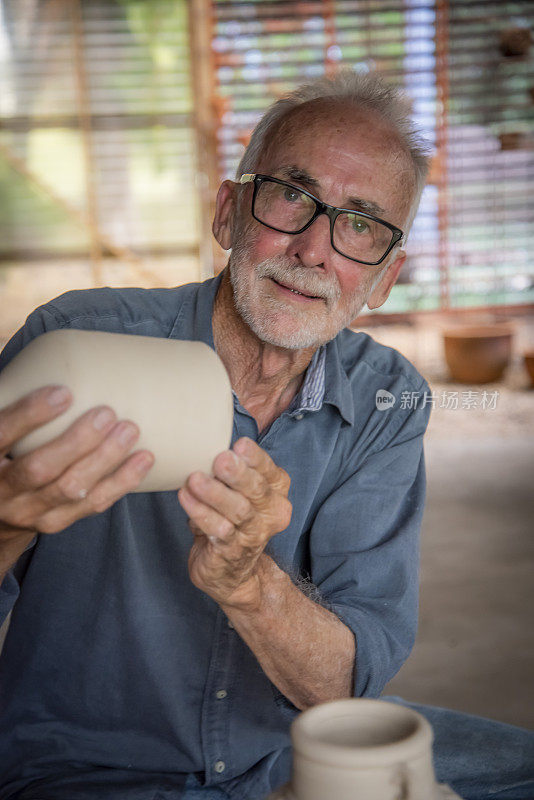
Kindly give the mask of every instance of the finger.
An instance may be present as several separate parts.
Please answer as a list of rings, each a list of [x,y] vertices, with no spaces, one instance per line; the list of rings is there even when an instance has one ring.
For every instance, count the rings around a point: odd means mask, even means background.
[[[126,494],[134,490],[149,471],[155,461],[152,453],[143,450],[133,453],[116,471],[99,482],[87,496],[84,500],[74,504],[65,504],[49,510],[38,519],[36,528],[39,532],[52,533],[62,530],[76,521],[92,514],[103,512]]]
[[[11,468],[2,475],[14,492],[36,489],[49,484],[58,478],[71,464],[96,448],[107,435],[116,421],[116,417],[112,409],[102,405],[87,412],[70,425],[62,434],[33,451],[13,460]]]
[[[0,457],[5,456],[17,441],[32,431],[63,413],[72,402],[72,395],[67,387],[53,385],[40,388],[26,395],[0,410]]]
[[[244,495],[255,507],[259,507],[267,502],[272,492],[272,487],[262,474],[257,470],[248,466],[244,460],[232,451],[225,451],[217,456],[213,463],[213,475],[232,489]]]
[[[52,483],[42,488],[37,497],[46,509],[66,502],[79,500],[85,498],[102,479],[116,470],[125,459],[139,436],[139,428],[132,422],[123,420],[116,424],[101,443],[87,455],[74,463]]]
[[[204,533],[194,522],[190,517],[187,521],[194,538],[193,548],[202,546],[209,542],[212,544],[217,544],[219,540],[218,540],[216,536],[209,536]]]
[[[182,487],[178,493],[178,498],[182,507],[196,527],[203,533],[211,539],[221,542],[228,541],[231,536],[234,532],[235,528],[231,521],[226,518],[209,506],[197,499],[186,487]]]
[[[196,472],[190,475],[186,483],[186,488],[197,499],[207,505],[232,522],[234,526],[239,526],[250,519],[255,512],[251,502],[241,493],[230,488],[222,482],[201,472]]]
[[[256,470],[262,474],[270,485],[277,491],[287,494],[289,490],[290,482],[290,478],[287,472],[277,465],[275,463],[266,451],[250,438],[244,437],[236,441],[233,447],[234,452],[247,463],[248,466]]]
[[[292,506],[287,497],[287,491],[283,492],[279,491],[271,485],[267,481],[258,471],[247,466],[243,460],[230,451],[218,455],[214,462],[213,469],[215,477],[219,479],[249,500],[255,513],[250,514],[239,524],[239,530],[248,535],[254,535],[260,529],[272,533],[284,531],[289,525],[292,513]]]

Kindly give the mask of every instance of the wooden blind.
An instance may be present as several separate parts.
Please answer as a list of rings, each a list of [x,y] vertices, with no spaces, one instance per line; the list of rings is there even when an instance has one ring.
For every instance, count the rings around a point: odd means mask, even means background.
[[[232,177],[251,130],[269,103],[301,82],[336,70],[340,64],[361,71],[378,70],[391,82],[404,88],[412,98],[414,118],[435,148],[432,171],[408,245],[409,259],[386,307],[385,312],[454,307],[526,303],[534,301],[534,205],[531,200],[534,165],[532,126],[534,115],[534,44],[520,55],[508,52],[504,43],[508,31],[515,28],[515,41],[528,41],[534,21],[534,4],[529,0],[482,2],[478,0],[309,0],[305,2],[216,0],[213,4],[214,104],[218,111],[218,162],[221,177]]]
[[[87,253],[87,249],[140,260],[149,271],[158,256],[168,255],[198,260],[198,218],[186,0],[153,0],[149,3],[136,0],[0,0],[0,125],[0,184],[1,190],[0,255],[4,260],[40,258]]]
[[[0,260],[30,259],[92,253],[94,262],[103,254],[136,259],[149,271],[137,274],[136,283],[147,283],[157,259],[170,259],[169,283],[181,262],[198,265],[199,242],[209,238],[199,232],[199,194],[210,180],[212,193],[218,178],[232,176],[252,127],[270,102],[302,81],[347,65],[356,70],[377,70],[411,94],[416,121],[436,147],[432,172],[409,243],[409,260],[384,312],[534,301],[532,179],[533,175],[534,49],[531,40],[534,6],[529,0],[308,0],[301,2],[253,0],[188,0],[0,0]],[[211,100],[199,126],[203,143],[200,180],[196,177],[192,114]],[[191,62],[187,12],[200,7],[192,32],[211,28],[207,47],[196,48]],[[196,90],[194,109],[190,76],[201,66],[212,75],[210,97]],[[213,110],[216,117],[214,129],[206,122]]]

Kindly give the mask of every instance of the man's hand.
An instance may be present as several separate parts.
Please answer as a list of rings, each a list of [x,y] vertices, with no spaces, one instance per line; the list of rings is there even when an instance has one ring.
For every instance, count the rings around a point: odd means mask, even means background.
[[[14,444],[28,433],[51,420],[67,409],[73,397],[59,387],[48,386],[37,390],[0,410],[0,576],[14,563],[37,532],[48,533],[58,532],[79,519],[105,510],[121,497],[135,488],[153,464],[155,457],[148,451],[139,451],[127,457],[139,434],[138,426],[128,421],[117,422],[115,412],[105,406],[92,409],[81,416],[60,436],[25,455],[12,459],[7,457]]]
[[[219,454],[213,462],[213,478],[201,472],[192,473],[178,495],[179,500],[190,519],[190,525],[195,538],[189,559],[189,571],[192,582],[222,605],[241,607],[253,605],[257,598],[258,588],[255,576],[255,566],[271,536],[286,529],[290,522],[292,508],[288,498],[290,479],[287,473],[275,464],[265,451],[248,438],[242,438],[236,442],[232,450]]]

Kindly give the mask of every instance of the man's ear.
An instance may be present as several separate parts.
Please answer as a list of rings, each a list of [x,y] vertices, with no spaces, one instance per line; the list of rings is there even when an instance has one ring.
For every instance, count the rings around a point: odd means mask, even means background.
[[[406,259],[406,253],[402,251],[397,257],[389,266],[381,279],[371,292],[367,300],[367,305],[370,310],[382,306],[387,299],[393,286],[397,280],[401,269]]]
[[[232,248],[232,231],[236,200],[236,184],[230,180],[225,180],[219,188],[216,200],[216,208],[212,228],[214,236],[221,247],[226,250]]]

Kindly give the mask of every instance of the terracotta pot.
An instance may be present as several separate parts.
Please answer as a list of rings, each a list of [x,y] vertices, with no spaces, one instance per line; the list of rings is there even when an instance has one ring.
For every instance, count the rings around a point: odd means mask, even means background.
[[[524,133],[520,131],[508,132],[499,134],[500,148],[502,151],[517,150],[522,150],[525,146],[525,137]]]
[[[443,332],[445,359],[450,371],[451,377],[455,382],[470,384],[480,384],[499,380],[510,360],[512,348],[513,327],[503,324],[466,326],[451,329]]]
[[[532,42],[532,35],[530,30],[526,25],[521,26],[513,26],[502,31],[500,35],[500,48],[501,54],[505,57],[527,56]]]
[[[524,352],[524,359],[525,367],[530,377],[531,385],[534,386],[534,350]]]
[[[351,698],[320,704],[302,713],[292,724],[293,765],[291,781],[271,795],[268,800],[381,800],[439,800],[458,797],[449,788],[436,783],[431,754],[432,730],[426,719],[411,709],[383,701]]]

